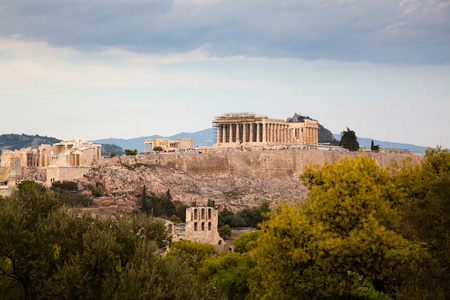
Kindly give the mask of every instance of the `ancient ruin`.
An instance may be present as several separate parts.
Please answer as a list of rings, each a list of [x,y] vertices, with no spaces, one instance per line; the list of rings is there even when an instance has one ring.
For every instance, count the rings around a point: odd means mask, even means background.
[[[159,147],[164,151],[172,151],[189,150],[193,149],[193,140],[192,138],[174,139],[168,139],[157,136],[153,141],[153,139],[149,139],[144,142],[144,148],[145,153],[151,152],[154,148]]]
[[[248,114],[227,114],[216,118],[212,125],[217,129],[215,146],[230,146],[237,145],[258,146],[274,144],[280,144],[285,145],[289,144],[310,145],[318,145],[318,121],[308,120],[298,123],[287,123],[281,119],[271,119],[264,115]]]
[[[4,150],[1,155],[0,170],[0,181],[4,190],[3,194],[7,194],[22,180],[33,180],[49,186],[56,181],[71,180],[82,177],[101,157],[101,145],[97,145],[80,139],[65,141],[51,145],[43,144],[37,149],[25,148],[18,150]]]
[[[216,249],[220,251],[224,249],[224,240],[220,237],[217,229],[218,223],[218,210],[211,207],[191,207],[186,209],[186,223],[177,223],[167,222],[169,231],[172,233],[172,240],[180,240],[184,239],[204,243],[208,243],[214,245]]]

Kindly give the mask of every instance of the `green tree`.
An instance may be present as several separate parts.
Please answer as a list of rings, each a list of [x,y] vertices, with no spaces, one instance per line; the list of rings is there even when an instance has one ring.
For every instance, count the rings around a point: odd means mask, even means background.
[[[116,153],[114,152],[110,152],[110,153],[109,157],[112,158],[116,156]]]
[[[359,149],[359,145],[355,132],[351,130],[347,127],[347,130],[342,132],[341,141],[340,139],[339,145],[351,151],[356,151]]]
[[[404,298],[409,298],[418,293],[429,299],[450,298],[450,288],[448,284],[450,280],[450,185],[450,150],[438,147],[434,149],[427,149],[421,163],[417,165],[412,164],[406,160],[396,173],[395,178],[399,188],[405,192],[407,200],[401,211],[402,220],[401,225],[401,232],[406,238],[428,244],[432,259],[426,261],[427,265],[423,266],[422,270],[410,285],[404,288]]]
[[[157,146],[153,148],[153,152],[154,151],[158,152],[163,151],[163,148],[159,146]]]
[[[179,217],[182,222],[186,222],[186,209],[190,207],[187,205],[182,205],[177,208],[176,216],[177,215]]]
[[[269,298],[286,299],[312,297],[324,298],[337,297],[349,297],[353,282],[346,272],[351,271],[360,274],[378,290],[391,297],[407,281],[407,277],[415,273],[415,268],[427,255],[421,244],[407,240],[399,234],[399,216],[398,207],[404,202],[404,194],[396,186],[388,168],[380,168],[375,161],[367,157],[360,156],[351,161],[347,158],[340,162],[307,169],[301,177],[310,190],[305,203],[296,206],[280,205],[271,215],[270,220],[264,222],[256,245],[249,253],[256,265],[249,280],[252,298]]]
[[[379,150],[379,145],[374,145],[374,141],[372,139],[371,144],[371,151],[376,152],[380,151]]]
[[[190,271],[178,262],[161,256],[169,244],[170,238],[164,223],[141,215],[130,217],[120,217],[103,219],[95,218],[87,214],[81,215],[76,211],[70,211],[63,207],[53,193],[35,187],[24,193],[17,193],[0,201],[0,294],[4,299],[122,299],[129,293],[129,298],[148,298],[163,299],[167,297],[175,299],[189,298],[191,295],[202,296],[191,278]]]
[[[235,239],[233,244],[234,248],[234,251],[242,254],[245,253],[249,252],[256,244],[257,239],[259,236],[261,232],[260,230],[257,230],[249,232],[240,235],[236,240]]]
[[[36,191],[36,190],[45,191],[45,187],[34,181],[28,180],[23,180],[25,181],[21,181],[17,186],[18,189],[21,194],[25,194]]]
[[[232,231],[231,232],[231,227],[229,225],[226,225],[222,226],[219,230],[219,235],[223,238],[231,237]]]
[[[213,245],[197,242],[186,240],[181,240],[172,242],[170,249],[167,255],[168,257],[180,259],[191,269],[196,272],[202,266],[202,261],[209,257],[213,256],[217,256],[217,252],[215,250]]]
[[[182,222],[180,218],[178,216],[174,215],[172,215],[172,218],[171,216],[170,221],[176,223],[180,223]]]
[[[132,150],[128,149],[125,149],[124,151],[127,156],[133,156],[137,155],[138,151],[137,149]]]
[[[215,298],[222,296],[226,299],[247,299],[249,291],[247,280],[250,269],[248,265],[249,263],[247,256],[242,256],[234,252],[225,252],[218,256],[210,256],[203,260],[199,269],[198,272],[199,281],[204,284],[211,284],[218,293]]]

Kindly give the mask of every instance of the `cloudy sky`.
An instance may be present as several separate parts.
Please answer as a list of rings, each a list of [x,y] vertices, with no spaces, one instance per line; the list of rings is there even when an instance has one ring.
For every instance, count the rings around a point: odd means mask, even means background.
[[[0,133],[20,133],[47,135],[63,139],[131,138],[155,134],[170,135],[182,132],[192,132],[208,128],[215,116],[230,112],[251,112],[284,119],[296,113],[315,118],[336,134],[349,127],[362,137],[427,146],[450,145],[450,0],[304,0],[300,1],[258,0],[0,0]]]

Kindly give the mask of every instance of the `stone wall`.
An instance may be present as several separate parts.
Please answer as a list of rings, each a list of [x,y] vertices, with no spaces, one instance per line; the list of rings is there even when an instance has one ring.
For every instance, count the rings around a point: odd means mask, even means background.
[[[411,156],[406,154],[382,153],[370,153],[327,151],[311,149],[292,149],[288,150],[266,150],[244,151],[229,151],[205,153],[201,153],[191,152],[182,154],[178,153],[166,153],[131,156],[123,156],[103,159],[99,164],[106,165],[113,163],[132,164],[136,163],[161,165],[181,169],[201,178],[221,178],[233,176],[248,176],[278,178],[284,180],[290,180],[297,177],[304,171],[307,166],[329,162],[334,162],[342,159],[347,156],[353,158],[357,155],[366,155],[374,158],[382,168],[394,163],[401,163],[403,159],[410,157],[416,163],[422,159],[422,156],[418,155]]]
[[[92,168],[90,167],[47,167],[47,178],[46,185],[50,187],[52,183],[56,181],[62,181],[66,180],[68,181],[72,181],[75,179],[81,178],[85,174]]]

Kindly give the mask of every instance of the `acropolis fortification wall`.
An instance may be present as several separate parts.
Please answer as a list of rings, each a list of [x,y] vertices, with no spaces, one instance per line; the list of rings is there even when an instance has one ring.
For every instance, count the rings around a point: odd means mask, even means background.
[[[244,151],[235,150],[230,151],[203,153],[192,152],[183,154],[177,153],[164,153],[158,154],[154,153],[145,155],[131,156],[125,156],[103,159],[100,164],[122,163],[131,165],[136,163],[149,164],[154,164],[177,168],[188,172],[200,178],[216,178],[234,176],[250,176],[276,178],[287,180],[295,178],[304,171],[307,166],[317,164],[323,164],[326,162],[334,162],[342,159],[346,156],[352,158],[358,155],[366,155],[374,158],[382,168],[394,163],[401,163],[404,158],[411,157],[414,163],[422,159],[422,155],[415,155],[384,153],[368,153],[328,151],[309,149],[290,149],[288,150],[266,150]]]

